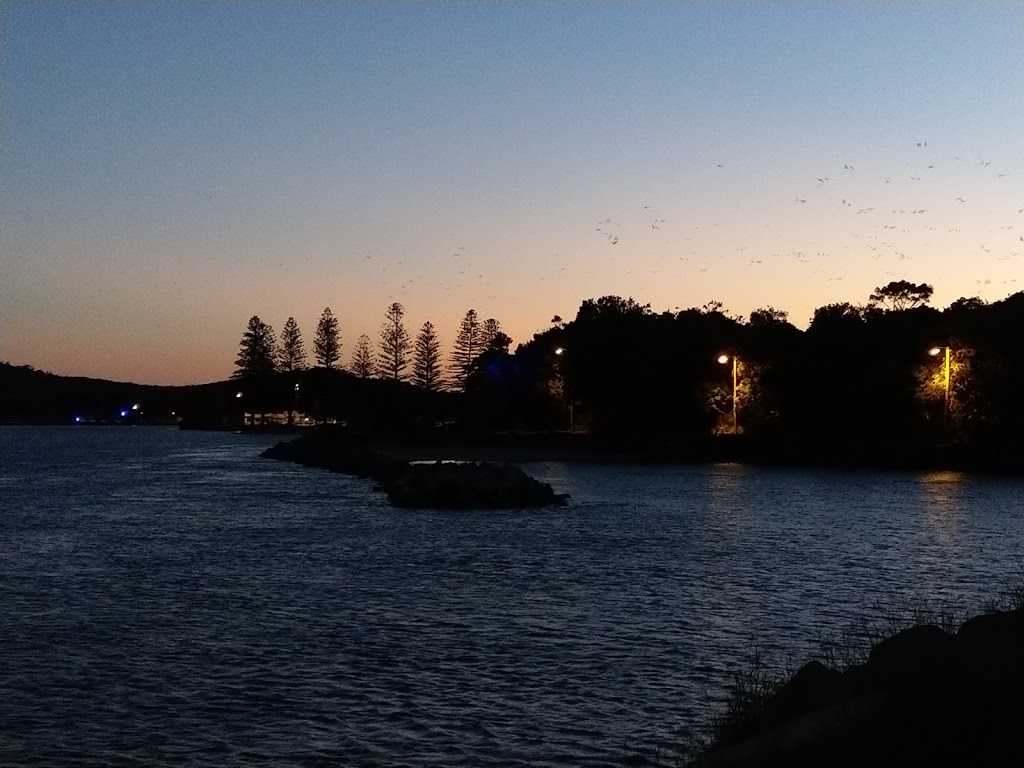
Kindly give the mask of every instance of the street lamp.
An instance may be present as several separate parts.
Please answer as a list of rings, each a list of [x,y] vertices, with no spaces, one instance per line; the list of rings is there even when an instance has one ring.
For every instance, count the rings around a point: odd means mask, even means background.
[[[951,378],[950,355],[950,346],[935,346],[928,351],[929,355],[934,357],[940,354],[944,349],[944,397],[945,401],[944,408],[944,428],[948,428],[948,424],[950,405],[950,388]]]
[[[568,396],[569,414],[569,419],[570,433],[574,433],[574,411],[572,398]],[[567,349],[563,347],[557,347],[554,351],[555,355],[562,357],[567,351]],[[565,388],[565,377],[559,369],[559,372],[562,377],[563,388]],[[563,389],[563,395],[568,395],[568,392]]]
[[[717,359],[718,364],[726,365],[732,359],[732,404],[733,426],[733,434],[738,434],[737,388],[738,374],[738,357],[734,355],[721,354]]]

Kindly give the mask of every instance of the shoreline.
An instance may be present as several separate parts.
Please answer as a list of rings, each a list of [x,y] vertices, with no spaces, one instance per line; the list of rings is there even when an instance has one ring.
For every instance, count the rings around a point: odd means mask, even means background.
[[[756,658],[747,669],[733,670],[726,709],[715,713],[701,735],[680,746],[686,768],[790,768],[794,766],[878,766],[1009,765],[1024,762],[1024,740],[1018,727],[1024,716],[1024,701],[1019,694],[1024,684],[1024,590],[1019,585],[1001,605],[958,622],[935,616],[877,636],[867,651],[848,663],[836,663],[835,656],[813,658],[791,674],[778,674],[765,669]]]
[[[729,463],[768,468],[793,469],[827,469],[841,471],[942,471],[1014,477],[1024,476],[1024,451],[982,449],[964,445],[939,445],[878,442],[862,443],[805,442],[756,440],[726,436],[671,443],[612,442],[581,433],[557,433],[548,435],[467,435],[455,437],[411,436],[375,437],[355,440],[373,453],[404,461],[425,461],[448,460],[517,463],[564,462],[568,463],[690,466]],[[338,437],[339,444],[354,445],[349,438]]]

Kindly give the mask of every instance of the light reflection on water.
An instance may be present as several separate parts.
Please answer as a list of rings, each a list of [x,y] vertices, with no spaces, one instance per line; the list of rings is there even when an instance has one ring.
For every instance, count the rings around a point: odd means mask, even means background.
[[[719,701],[727,669],[749,657],[753,644],[779,660],[814,652],[818,638],[894,606],[953,600],[966,609],[982,606],[1016,569],[1023,532],[1021,483],[956,475],[771,470],[732,465],[690,467],[535,464],[523,468],[573,498],[570,507],[519,512],[449,513],[390,509],[367,481],[254,458],[269,438],[161,429],[0,429],[5,449],[0,567],[0,764],[87,763],[341,765],[619,765],[628,754],[671,744],[673,730],[706,712],[707,702]]]
[[[947,471],[929,472],[921,474],[919,479],[922,492],[922,505],[923,517],[940,543],[947,548],[953,546],[957,540],[957,530],[965,509],[965,494],[969,489],[970,478],[966,473]]]

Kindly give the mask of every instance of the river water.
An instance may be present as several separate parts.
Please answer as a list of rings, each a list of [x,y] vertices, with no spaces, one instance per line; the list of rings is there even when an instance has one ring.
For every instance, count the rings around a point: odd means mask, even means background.
[[[0,428],[0,765],[579,766],[642,764],[673,746],[678,729],[701,720],[722,696],[729,668],[748,662],[755,647],[771,659],[796,661],[820,648],[822,638],[907,606],[940,605],[969,611],[981,608],[1020,571],[1024,526],[1024,485],[1018,480],[932,474],[773,470],[740,466],[658,467],[534,464],[524,469],[574,497],[571,506],[540,511],[461,513],[391,509],[368,481],[256,458],[272,437],[125,427]]]

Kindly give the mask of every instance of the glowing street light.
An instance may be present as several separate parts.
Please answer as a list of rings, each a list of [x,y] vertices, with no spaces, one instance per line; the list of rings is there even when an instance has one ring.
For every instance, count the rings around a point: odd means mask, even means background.
[[[717,359],[718,364],[726,365],[732,359],[732,404],[733,426],[733,434],[738,434],[737,388],[738,374],[738,357],[734,355],[721,354]]]
[[[554,351],[556,355],[560,356],[566,351],[565,348],[561,347],[557,347]]]
[[[243,397],[243,392],[240,391],[235,394],[236,399],[239,399]]]
[[[944,396],[945,400],[944,411],[944,429],[948,426],[949,413],[950,407],[950,388],[951,378],[950,355],[950,350],[949,346],[935,346],[928,351],[929,355],[934,357],[940,354],[944,349]]]

